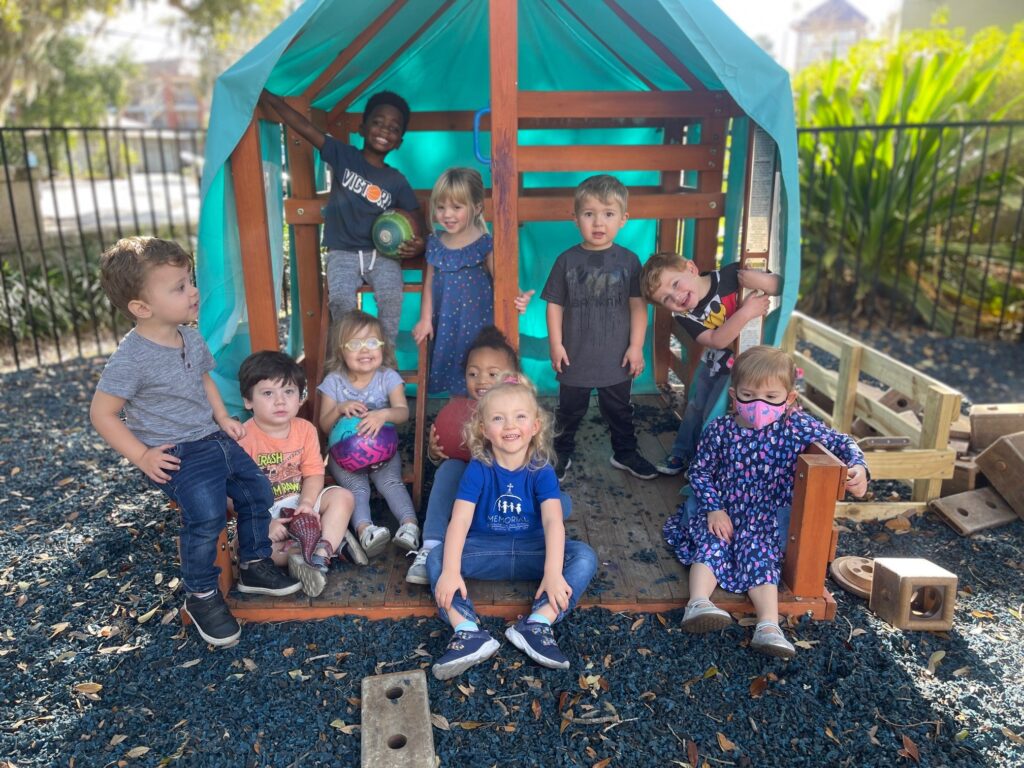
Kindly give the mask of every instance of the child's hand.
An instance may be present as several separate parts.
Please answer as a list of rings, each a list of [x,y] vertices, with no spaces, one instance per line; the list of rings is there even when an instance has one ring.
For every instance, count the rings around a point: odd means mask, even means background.
[[[431,320],[427,319],[421,319],[414,327],[412,331],[413,338],[416,344],[420,344],[426,339],[432,338],[434,334],[434,330]]]
[[[730,543],[733,535],[733,524],[727,513],[723,510],[718,510],[711,512],[708,516],[708,525],[710,532],[727,543]]]
[[[628,366],[630,375],[634,378],[638,377],[644,370],[645,365],[642,346],[637,347],[629,346],[621,363],[623,367]]]
[[[287,540],[289,536],[286,524],[281,519],[275,519],[270,522],[268,530],[268,537],[271,542],[282,542]]]
[[[314,510],[314,505],[308,502],[300,501],[300,502],[295,509],[295,515],[303,514],[304,513],[312,515],[317,516]]]
[[[346,417],[363,417],[368,411],[367,406],[362,402],[351,400],[339,403],[338,408],[341,416]]]
[[[403,259],[417,256],[423,253],[425,249],[425,242],[423,237],[414,237],[402,243],[399,247],[397,253],[399,257]]]
[[[743,301],[741,310],[746,312],[749,319],[759,316],[763,316],[767,314],[770,308],[770,297],[763,293],[759,293],[748,297]]]
[[[567,611],[572,593],[572,589],[561,573],[545,574],[535,595],[535,600],[540,598],[542,594],[546,593],[549,601],[560,613]]]
[[[366,414],[358,424],[357,431],[363,437],[375,438],[387,420],[386,415],[382,410],[371,411]]]
[[[867,471],[863,465],[855,465],[849,468],[845,487],[848,492],[857,497],[861,497],[866,493],[868,480]]]
[[[439,462],[449,458],[440,446],[436,430],[433,424],[430,427],[428,438],[428,457],[434,462]]]
[[[224,432],[237,441],[246,434],[246,429],[238,420],[226,415],[217,421],[218,424]]]
[[[553,370],[558,373],[562,373],[564,367],[568,367],[570,363],[567,353],[563,345],[559,344],[557,345],[551,345],[550,349],[551,355],[551,363]]]
[[[463,600],[467,598],[467,590],[465,582],[460,573],[453,573],[443,570],[434,588],[435,598],[437,605],[447,611],[451,609],[453,600],[456,593],[461,593]]]
[[[524,314],[528,307],[531,298],[536,291],[532,289],[528,291],[520,293],[514,300],[514,305],[519,314]]]
[[[176,471],[180,466],[180,459],[176,456],[171,455],[165,452],[174,447],[174,444],[166,444],[158,446],[149,447],[135,464],[152,480],[158,484],[163,484],[171,478],[169,472]]]

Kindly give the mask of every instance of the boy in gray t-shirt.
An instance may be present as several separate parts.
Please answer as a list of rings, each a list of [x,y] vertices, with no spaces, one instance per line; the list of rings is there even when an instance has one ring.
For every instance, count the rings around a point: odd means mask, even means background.
[[[575,191],[574,216],[584,241],[558,256],[540,297],[547,302],[547,323],[551,362],[560,383],[554,442],[557,479],[562,480],[571,464],[576,432],[588,408],[591,390],[597,388],[600,413],[609,426],[613,453],[610,464],[644,480],[658,476],[654,467],[638,452],[630,400],[631,383],[644,369],[643,347],[647,323],[647,306],[640,292],[639,278],[641,266],[637,255],[613,242],[618,232],[628,219],[626,186],[610,175],[597,175],[584,180]]]
[[[104,253],[101,260],[101,284],[112,304],[136,324],[109,360],[101,376],[90,409],[91,422],[105,441],[140,469],[154,485],[176,502],[181,512],[180,555],[183,580],[187,593],[184,609],[205,641],[217,646],[233,645],[240,636],[240,628],[217,589],[219,570],[214,563],[218,538],[225,525],[226,498],[232,498],[237,516],[237,537],[240,564],[239,591],[284,596],[302,587],[272,563],[268,528],[273,495],[268,480],[235,440],[245,434],[244,427],[228,414],[210,373],[215,363],[200,333],[186,325],[197,320],[199,292],[192,283],[192,258],[178,244],[156,238],[134,237],[122,239]]]

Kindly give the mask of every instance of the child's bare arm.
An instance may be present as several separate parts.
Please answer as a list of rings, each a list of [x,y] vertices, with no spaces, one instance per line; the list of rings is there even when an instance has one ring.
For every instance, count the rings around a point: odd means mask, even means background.
[[[563,575],[565,542],[565,532],[561,501],[557,499],[549,499],[541,502],[541,517],[545,540],[545,553],[544,574],[534,598],[536,599],[546,592],[549,602],[560,612],[568,611],[572,590]]]
[[[466,539],[475,511],[475,504],[458,498],[453,506],[451,519],[444,538],[444,555],[441,574],[434,588],[436,604],[440,607],[450,611],[454,595],[459,591],[463,597],[467,598],[467,588],[461,574],[461,559]]]
[[[303,476],[301,484],[300,496],[296,512],[303,512],[312,513],[316,501],[325,484],[325,478],[323,474],[313,475]]]
[[[739,335],[744,325],[750,320],[759,315],[766,315],[771,304],[768,295],[752,295],[747,298],[736,312],[729,316],[719,328],[701,333],[696,339],[699,344],[716,349],[723,349],[732,344]]]
[[[421,296],[421,302],[420,319],[413,329],[413,337],[418,345],[426,339],[431,338],[434,333],[432,318],[433,313],[432,288],[434,273],[433,265],[427,264],[423,272],[423,282]]]
[[[216,385],[208,373],[203,375],[203,385],[209,402],[213,411],[214,420],[228,435],[237,440],[245,435],[245,427],[236,419],[230,416],[227,411]]]
[[[320,395],[321,401],[319,421],[319,427],[324,434],[329,434],[342,415],[342,404],[330,397],[321,393]]]
[[[288,105],[283,98],[264,89],[260,96],[260,103],[268,106],[278,113],[284,123],[318,149],[322,148],[325,142],[326,135],[315,127],[309,119]]]
[[[562,342],[563,315],[564,311],[562,306],[548,301],[546,313],[549,346],[552,368],[557,372],[561,373],[570,363]]]
[[[644,369],[643,347],[648,318],[646,302],[640,297],[631,297],[629,301],[630,321],[630,338],[628,347],[621,364],[628,367],[632,377],[640,376]]]
[[[737,274],[737,278],[740,286],[746,289],[757,290],[762,290],[765,294],[775,296],[780,294],[782,281],[780,275],[759,270],[740,269]]]
[[[122,398],[97,390],[94,395],[90,408],[90,419],[95,429],[110,446],[144,472],[150,479],[159,484],[169,481],[170,477],[169,473],[179,468],[180,458],[166,453],[174,444],[167,444],[151,447],[147,446],[139,440],[120,419],[120,413],[126,401]]]

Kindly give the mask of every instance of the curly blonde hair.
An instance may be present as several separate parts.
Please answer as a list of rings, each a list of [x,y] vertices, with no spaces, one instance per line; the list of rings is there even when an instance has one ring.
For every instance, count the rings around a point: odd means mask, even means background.
[[[531,440],[527,454],[529,468],[538,469],[551,462],[554,455],[552,446],[553,432],[552,416],[538,403],[536,387],[522,373],[507,371],[499,375],[499,383],[484,394],[463,430],[463,438],[473,458],[489,466],[493,465],[494,457],[490,442],[484,434],[484,419],[488,406],[504,396],[517,395],[524,397],[528,400],[540,423],[540,428]]]
[[[372,333],[383,342],[382,351],[382,366],[393,369],[397,368],[394,348],[384,333],[379,320],[375,317],[360,310],[353,310],[343,315],[332,335],[331,357],[328,363],[328,370],[349,376],[350,372],[345,364],[344,357],[344,344],[353,338],[362,330],[370,328]]]

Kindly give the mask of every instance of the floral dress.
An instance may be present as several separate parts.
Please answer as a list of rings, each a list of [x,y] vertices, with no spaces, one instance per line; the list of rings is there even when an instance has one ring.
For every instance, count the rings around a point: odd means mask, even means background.
[[[824,425],[802,411],[795,411],[759,430],[741,427],[731,415],[709,422],[702,435],[695,459],[689,470],[690,483],[698,501],[698,510],[688,521],[682,508],[668,520],[663,528],[666,541],[683,564],[702,563],[711,569],[723,589],[734,592],[744,592],[758,585],[779,583],[781,564],[780,538],[776,510],[791,503],[798,455],[814,442],[820,443],[848,465],[865,464],[863,454],[851,438]],[[728,513],[734,529],[731,542],[726,543],[708,530],[708,513],[721,509]]]
[[[493,250],[493,238],[487,233],[462,248],[448,249],[436,235],[429,236],[426,248],[426,262],[434,267],[433,284],[433,322],[435,336],[432,351],[427,391],[432,393],[444,391],[458,395],[465,394],[464,358],[470,345],[483,327],[493,324],[493,282],[485,266],[486,256]]]

